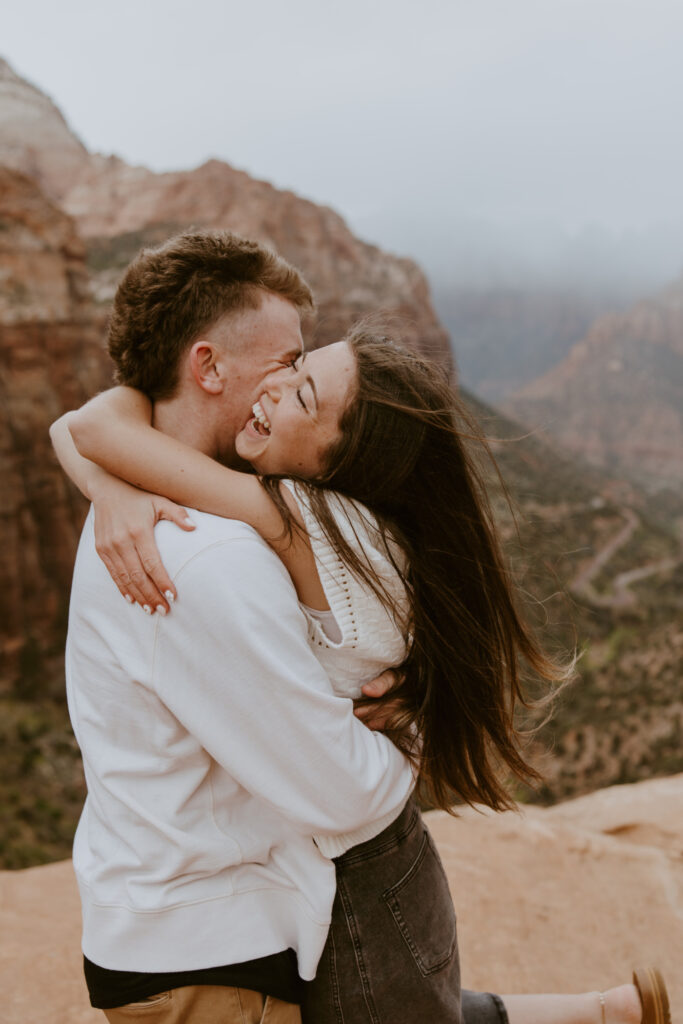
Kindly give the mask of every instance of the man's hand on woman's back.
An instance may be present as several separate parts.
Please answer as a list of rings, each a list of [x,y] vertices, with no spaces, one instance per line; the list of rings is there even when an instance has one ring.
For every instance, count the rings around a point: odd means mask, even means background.
[[[354,702],[354,713],[367,727],[375,731],[384,731],[391,726],[394,715],[398,709],[398,705],[388,701],[377,702],[389,692],[396,684],[398,680],[397,674],[393,669],[388,669],[379,676],[362,686],[363,697]]]

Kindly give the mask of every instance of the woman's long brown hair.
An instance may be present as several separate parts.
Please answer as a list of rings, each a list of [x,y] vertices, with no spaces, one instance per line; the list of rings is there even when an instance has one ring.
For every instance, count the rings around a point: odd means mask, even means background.
[[[302,481],[313,512],[329,540],[347,566],[387,604],[392,604],[366,560],[347,543],[336,524],[328,502],[328,492],[338,492],[366,506],[378,520],[390,558],[392,540],[397,540],[407,557],[407,570],[392,559],[404,582],[410,603],[408,654],[397,672],[398,683],[383,699],[399,709],[390,735],[418,766],[422,792],[433,806],[450,810],[456,795],[468,803],[480,802],[498,811],[515,805],[500,779],[501,766],[528,783],[539,779],[537,771],[521,756],[514,718],[517,704],[526,704],[521,685],[521,661],[545,680],[559,681],[567,673],[545,656],[516,606],[514,589],[504,565],[485,488],[463,438],[473,438],[488,451],[485,440],[463,408],[441,368],[360,325],[346,337],[356,356],[358,371],[356,390],[341,419],[341,437],[328,453],[325,472],[315,481]],[[262,481],[288,521],[275,477]]]

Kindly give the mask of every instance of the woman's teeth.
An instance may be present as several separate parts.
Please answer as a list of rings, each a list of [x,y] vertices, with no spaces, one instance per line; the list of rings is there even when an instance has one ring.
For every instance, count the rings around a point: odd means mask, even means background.
[[[266,433],[270,433],[271,426],[259,402],[255,402],[252,408],[255,423],[262,428]]]

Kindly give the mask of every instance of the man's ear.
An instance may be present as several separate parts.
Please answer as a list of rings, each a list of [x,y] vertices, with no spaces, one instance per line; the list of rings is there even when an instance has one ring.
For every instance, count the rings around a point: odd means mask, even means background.
[[[189,364],[191,373],[199,387],[209,394],[221,394],[225,385],[224,369],[222,355],[218,348],[206,340],[198,340],[191,347],[189,357]]]

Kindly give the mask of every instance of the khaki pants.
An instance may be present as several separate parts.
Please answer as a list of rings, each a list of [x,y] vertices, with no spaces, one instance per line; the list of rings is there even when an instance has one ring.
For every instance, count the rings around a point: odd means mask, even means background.
[[[198,985],[173,989],[142,1001],[103,1011],[110,1024],[130,1024],[134,1022],[157,1024],[301,1024],[299,1005],[289,1003],[246,989],[222,986]]]

